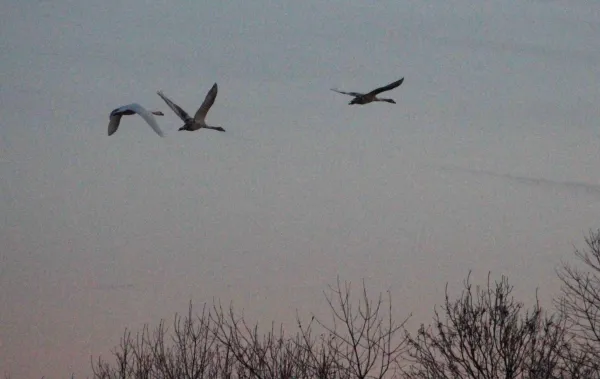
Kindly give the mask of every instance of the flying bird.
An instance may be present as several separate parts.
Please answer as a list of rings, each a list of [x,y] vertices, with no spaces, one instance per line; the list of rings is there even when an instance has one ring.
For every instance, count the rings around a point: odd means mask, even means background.
[[[218,90],[217,84],[215,83],[207,94],[202,104],[195,114],[193,118],[191,117],[180,107],[167,98],[162,91],[158,91],[157,93],[167,104],[185,123],[179,130],[180,131],[184,130],[193,131],[203,128],[217,130],[223,132],[226,130],[218,126],[210,126],[206,124],[205,119],[208,112],[216,98]]]
[[[352,96],[356,97],[348,104],[350,105],[357,104],[361,105],[370,103],[376,101],[382,101],[394,104],[397,104],[393,99],[385,98],[378,98],[377,95],[383,92],[391,90],[401,85],[404,79],[402,78],[397,81],[382,87],[376,89],[366,94],[354,92],[344,92],[337,89],[330,89],[333,91],[343,94]]]
[[[158,135],[162,137],[164,136],[154,116],[153,115],[163,116],[164,114],[159,111],[149,111],[140,105],[136,103],[125,105],[113,110],[110,114],[110,120],[108,126],[108,136],[110,136],[116,132],[119,126],[120,122],[122,116],[127,115],[139,114],[152,128]]]

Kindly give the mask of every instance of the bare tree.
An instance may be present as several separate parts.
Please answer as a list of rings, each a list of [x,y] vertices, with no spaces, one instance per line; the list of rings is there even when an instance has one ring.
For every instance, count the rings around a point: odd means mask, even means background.
[[[288,335],[282,326],[276,329],[274,322],[266,333],[259,331],[258,324],[248,324],[243,316],[238,316],[231,305],[226,312],[216,301],[210,311],[204,306],[200,315],[194,316],[191,303],[186,317],[176,316],[170,332],[162,320],[152,333],[147,326],[134,337],[126,330],[117,348],[113,351],[114,363],[99,358],[91,363],[95,379],[143,379],[216,378],[239,379],[253,378],[262,379],[348,379],[352,378],[375,379],[392,378],[398,374],[400,361],[407,347],[405,334],[401,333],[406,320],[398,324],[393,320],[390,293],[385,301],[382,295],[375,299],[370,299],[364,281],[361,293],[357,299],[352,298],[349,283],[341,284],[338,278],[337,286],[333,287],[325,295],[332,314],[332,323],[324,323],[313,316],[310,322],[304,325],[297,316],[297,329]]]
[[[338,277],[335,287],[331,286],[325,296],[331,312],[332,318],[331,323],[326,323],[314,317],[305,329],[299,321],[299,325],[305,341],[309,339],[313,322],[319,325],[325,332],[325,337],[321,339],[320,360],[316,360],[312,356],[314,364],[318,365],[329,360],[334,362],[338,372],[347,377],[363,379],[368,378],[382,379],[388,377],[396,377],[400,370],[400,365],[404,355],[407,351],[407,337],[401,333],[410,315],[398,323],[394,322],[391,295],[389,290],[385,301],[381,292],[375,301],[369,296],[364,280],[358,299],[352,299],[350,283],[346,282],[342,285]]]
[[[576,344],[570,343],[567,348],[561,349],[561,360],[559,368],[559,374],[556,378],[581,379],[600,379],[600,370],[597,361],[590,355],[586,352],[579,349]]]
[[[394,376],[398,371],[400,359],[406,350],[406,338],[400,333],[406,321],[396,324],[392,316],[391,295],[386,303],[381,295],[375,300],[370,299],[364,281],[361,294],[354,306],[349,282],[342,285],[338,279],[336,287],[330,287],[330,292],[325,294],[326,299],[332,314],[332,324],[323,322],[313,316],[305,327],[298,316],[297,320],[299,331],[287,339],[282,328],[276,333],[274,326],[266,335],[261,335],[256,326],[250,327],[242,317],[237,318],[231,307],[227,313],[219,306],[215,306],[214,325],[218,326],[216,333],[221,342],[229,348],[237,361],[247,370],[251,377],[266,379],[283,378],[312,378],[329,379],[357,378],[362,379],[371,378],[380,379]]]
[[[588,368],[600,371],[600,229],[596,232],[590,231],[589,236],[584,239],[588,248],[582,251],[575,249],[575,256],[583,263],[584,269],[564,262],[557,273],[562,283],[562,295],[557,303],[560,309],[570,323],[569,329],[575,337],[573,341],[580,353],[588,357]]]
[[[576,307],[567,301],[582,300],[573,295],[560,300],[562,311],[552,316],[545,315],[537,301],[529,311],[512,297],[512,288],[505,277],[492,284],[488,275],[487,287],[472,287],[469,274],[460,298],[451,300],[446,286],[445,304],[435,314],[432,325],[422,325],[414,336],[404,330],[407,318],[398,323],[394,321],[390,293],[371,298],[364,282],[358,296],[353,296],[350,284],[339,280],[324,293],[332,318],[325,321],[314,316],[305,324],[297,314],[297,327],[291,333],[273,323],[266,332],[259,331],[258,324],[250,324],[230,306],[226,312],[217,301],[210,309],[203,307],[201,314],[193,315],[191,303],[186,317],[176,315],[171,331],[162,320],[153,332],[146,326],[134,336],[126,329],[119,345],[112,352],[114,362],[109,362],[100,358],[92,362],[94,378],[109,379],[171,379],[180,378],[251,379],[378,379],[402,377],[412,379],[476,378],[533,379],[600,379],[597,355],[590,332],[592,327],[584,328],[596,313],[577,313],[584,311],[590,312],[591,307]],[[588,285],[565,287],[565,295],[592,288]],[[568,267],[563,280],[581,278],[577,271]],[[404,371],[402,365],[408,355],[410,364]],[[597,254],[599,245],[590,244]],[[581,255],[588,262],[593,262],[589,256]],[[567,329],[571,325],[576,325],[574,332]]]
[[[291,338],[286,336],[283,327],[276,329],[273,323],[269,332],[262,334],[259,330],[258,325],[248,325],[243,316],[237,317],[232,306],[225,312],[220,304],[214,304],[214,311],[211,315],[213,322],[213,333],[221,345],[226,347],[236,364],[236,375],[240,378],[257,378],[264,379],[287,378],[306,378],[304,361],[307,353],[298,347],[300,341],[297,335]]]
[[[446,287],[445,303],[440,314],[436,308],[433,325],[426,326],[422,325],[415,336],[408,335],[411,347],[410,354],[414,362],[406,372],[408,378],[479,378],[483,379],[502,378],[508,379],[519,378],[555,378],[561,371],[561,351],[566,348],[564,321],[558,317],[545,317],[537,301],[532,310],[525,310],[523,304],[515,301],[511,295],[513,288],[503,276],[500,282],[492,284],[488,275],[487,288],[473,287],[468,276],[464,284],[464,290],[457,300],[451,301]]]
[[[188,315],[183,318],[176,314],[173,326],[173,332],[170,333],[162,320],[152,334],[147,326],[133,338],[130,332],[126,329],[119,346],[112,352],[116,361],[113,365],[100,357],[96,362],[92,362],[92,368],[95,378],[102,379],[123,379],[134,378],[138,379],[153,378],[180,379],[225,378],[229,377],[234,365],[230,355],[225,346],[219,345],[211,329],[211,320],[207,311],[204,307],[201,314],[194,317],[190,303]]]
[[[112,364],[99,357],[96,362],[92,361],[92,367],[94,378],[103,379],[147,378],[151,378],[146,369],[139,366],[144,366],[144,359],[140,360],[136,360],[135,343],[131,336],[130,331],[126,329],[121,339],[120,343],[112,352],[116,362]]]

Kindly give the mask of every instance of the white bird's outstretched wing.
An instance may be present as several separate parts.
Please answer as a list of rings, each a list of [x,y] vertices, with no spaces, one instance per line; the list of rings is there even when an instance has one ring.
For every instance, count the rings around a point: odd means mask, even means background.
[[[142,117],[152,128],[159,136],[164,137],[164,135],[159,126],[153,114],[137,103],[127,105],[128,109],[134,112]]]
[[[197,122],[205,121],[204,120],[209,110],[214,103],[217,95],[218,89],[216,82],[209,91],[206,96],[202,104],[195,114],[194,119]]]
[[[162,91],[157,91],[157,93],[166,103],[185,123],[188,123],[191,119],[191,117],[180,107],[167,98]]]
[[[117,115],[112,115],[110,116],[110,120],[108,126],[108,136],[110,136],[116,132],[119,126],[120,122],[122,116],[119,114],[115,114]]]
[[[337,89],[333,89],[333,87],[331,90],[336,92],[342,94],[353,96],[355,97],[362,96],[363,94],[355,92],[347,92],[341,91]]]

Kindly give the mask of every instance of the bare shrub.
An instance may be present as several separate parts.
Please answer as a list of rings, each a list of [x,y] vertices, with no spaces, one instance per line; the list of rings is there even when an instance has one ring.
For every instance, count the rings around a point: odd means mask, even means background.
[[[545,317],[537,301],[531,310],[525,310],[523,304],[515,301],[511,294],[513,289],[504,276],[500,281],[492,284],[488,276],[487,286],[473,288],[468,276],[464,284],[464,289],[458,300],[451,300],[446,287],[445,302],[441,313],[436,309],[432,325],[427,326],[422,325],[415,336],[409,337],[411,347],[410,354],[414,361],[407,373],[407,378],[479,378],[483,379],[502,378],[510,379],[517,378],[553,378],[561,372],[561,351],[566,348],[564,322],[560,317]]]
[[[574,359],[580,365],[586,362],[582,357],[587,357],[587,363],[588,369],[600,371],[600,230],[595,232],[591,231],[585,239],[587,247],[584,251],[575,249],[575,255],[584,267],[580,268],[564,262],[557,273],[562,283],[562,295],[557,302],[559,309],[569,321],[569,330],[573,337],[573,343],[578,352]]]

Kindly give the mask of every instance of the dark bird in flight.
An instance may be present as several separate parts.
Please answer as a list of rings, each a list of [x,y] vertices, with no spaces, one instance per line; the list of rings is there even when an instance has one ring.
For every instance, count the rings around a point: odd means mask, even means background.
[[[179,130],[180,131],[184,130],[193,131],[203,128],[217,130],[223,132],[226,130],[218,126],[210,126],[206,124],[205,119],[206,115],[216,99],[218,88],[216,82],[207,94],[202,104],[195,114],[194,118],[191,117],[180,107],[167,98],[162,91],[158,91],[157,93],[167,104],[185,123]]]
[[[356,97],[348,104],[350,105],[357,104],[361,105],[370,103],[376,101],[382,101],[394,104],[397,104],[393,99],[385,98],[378,98],[377,95],[383,92],[391,90],[401,85],[405,78],[401,78],[401,79],[397,81],[382,87],[376,89],[366,94],[354,92],[344,92],[337,89],[331,89],[334,91],[343,94],[352,96]]]

